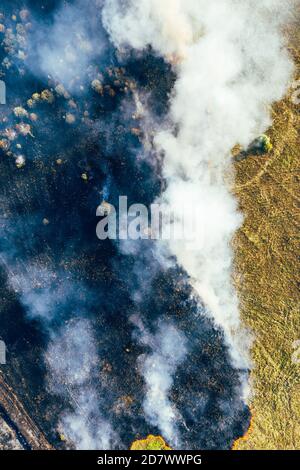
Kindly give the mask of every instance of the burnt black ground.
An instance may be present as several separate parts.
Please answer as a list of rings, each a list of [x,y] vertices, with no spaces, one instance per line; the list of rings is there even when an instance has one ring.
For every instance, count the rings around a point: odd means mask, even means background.
[[[1,251],[6,253],[14,249],[13,259],[26,269],[33,261],[58,273],[57,288],[62,279],[69,277],[81,287],[77,294],[69,293],[67,305],[57,306],[59,313],[53,321],[53,329],[59,329],[74,313],[73,305],[93,321],[103,367],[101,371],[101,404],[103,412],[118,430],[123,446],[128,448],[133,439],[160,432],[145,421],[142,408],[144,384],[137,368],[137,358],[148,350],[132,339],[132,325],[128,318],[138,312],[151,332],[159,319],[170,319],[187,335],[189,354],[177,371],[171,396],[186,424],[178,424],[183,444],[186,449],[229,449],[235,439],[244,433],[249,423],[249,411],[239,397],[239,373],[230,364],[228,351],[224,344],[222,332],[218,331],[192,298],[187,276],[178,268],[160,270],[150,245],[140,251],[140,262],[149,281],[142,301],[137,305],[132,299],[132,294],[141,283],[134,273],[136,257],[121,254],[116,243],[98,240],[95,231],[97,222],[96,209],[103,197],[101,192],[109,176],[110,184],[109,202],[116,203],[119,195],[128,195],[129,202],[139,202],[148,205],[161,193],[164,183],[158,173],[145,161],[141,164],[135,158],[136,152],[142,149],[140,140],[129,131],[137,124],[124,119],[121,108],[124,94],[117,88],[115,98],[106,94],[102,97],[90,90],[85,96],[76,98],[81,112],[88,107],[92,121],[70,127],[60,119],[65,110],[63,102],[58,99],[54,105],[41,105],[38,111],[39,121],[34,126],[34,139],[26,136],[22,142],[27,162],[24,168],[16,169],[14,161],[3,154],[0,159],[1,240]],[[28,411],[56,448],[63,446],[58,437],[56,427],[60,412],[71,405],[47,391],[45,383],[46,369],[44,353],[49,340],[47,330],[41,322],[29,318],[17,294],[8,286],[7,279],[10,263],[1,267],[1,338],[5,340],[8,350],[8,364],[1,368]],[[111,45],[106,57],[105,67],[124,66],[126,78],[137,82],[140,89],[151,92],[152,112],[160,117],[167,113],[169,96],[175,78],[166,62],[148,52],[141,57],[133,57],[120,64]],[[48,83],[26,71],[24,78],[14,69],[4,74],[8,92],[8,108],[27,101],[32,93],[48,87]],[[40,16],[51,22],[51,12],[60,2],[45,2],[28,2]],[[124,397],[132,398],[127,408],[117,409],[116,404]],[[3,2],[11,12],[24,2]],[[85,170],[91,179],[86,184],[80,177]],[[114,86],[111,77],[104,72],[105,83]],[[56,165],[57,158],[63,159],[63,165]],[[49,219],[49,225],[42,225],[43,218]],[[132,101],[131,91],[126,99]]]

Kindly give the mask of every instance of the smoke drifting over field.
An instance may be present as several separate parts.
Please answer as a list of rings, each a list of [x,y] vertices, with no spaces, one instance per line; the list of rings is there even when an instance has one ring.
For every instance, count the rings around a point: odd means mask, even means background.
[[[5,31],[1,37],[1,71],[10,93],[1,132],[1,246],[3,296],[11,300],[1,312],[5,340],[22,371],[31,409],[33,396],[38,396],[43,410],[36,407],[35,418],[55,447],[126,449],[134,438],[160,432],[173,446],[189,449],[226,449],[248,428],[249,412],[244,400],[244,386],[249,366],[249,335],[241,328],[236,295],[231,284],[232,257],[230,241],[242,218],[225,182],[231,174],[230,150],[237,142],[246,145],[270,124],[268,105],[283,95],[292,68],[281,42],[279,28],[282,17],[278,2],[192,1],[77,1],[44,1],[45,9],[29,1],[27,14],[12,9],[12,2],[3,2]],[[127,195],[129,204],[162,201],[175,213],[183,200],[201,209],[203,234],[192,247],[184,242],[171,242],[166,246],[150,241],[125,242],[99,241],[96,236],[96,209],[103,200],[117,206],[119,195]],[[30,134],[19,133],[19,123],[30,125]],[[18,165],[17,157],[22,152],[26,165]],[[65,436],[66,442],[59,439],[57,432]]]
[[[230,242],[242,219],[234,199],[230,193],[225,178],[230,171],[231,150],[238,142],[247,147],[255,137],[264,131],[271,124],[269,105],[284,95],[291,77],[292,64],[283,46],[280,31],[282,23],[281,2],[268,0],[263,2],[226,0],[214,2],[183,0],[161,2],[156,0],[130,1],[122,5],[119,0],[106,0],[103,14],[104,22],[116,46],[144,50],[150,45],[160,54],[173,62],[177,77],[172,96],[168,120],[164,128],[155,135],[156,149],[164,155],[163,175],[168,183],[162,198],[175,216],[175,224],[181,224],[182,215],[178,209],[183,201],[187,201],[192,210],[184,216],[192,219],[186,223],[192,227],[195,207],[199,210],[199,216],[203,229],[200,237],[192,241],[170,241],[169,249],[190,276],[193,287],[207,307],[217,325],[223,327],[236,367],[246,368],[250,363],[248,354],[250,342],[240,323],[237,298],[231,283],[232,257]]]

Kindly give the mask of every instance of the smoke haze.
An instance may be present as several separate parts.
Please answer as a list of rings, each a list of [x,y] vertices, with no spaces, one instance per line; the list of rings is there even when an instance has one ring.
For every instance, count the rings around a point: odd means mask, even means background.
[[[180,241],[170,241],[169,250],[189,275],[193,286],[217,324],[223,328],[236,367],[247,368],[250,364],[249,351],[251,339],[248,333],[244,331],[239,318],[238,300],[233,288],[231,279],[233,259],[230,243],[235,232],[241,225],[242,217],[228,186],[228,180],[231,173],[231,149],[238,143],[246,146],[271,124],[269,105],[284,95],[291,77],[292,64],[284,47],[280,29],[288,7],[282,15],[281,2],[267,0],[262,2],[226,0],[209,2],[192,0],[184,1],[130,1],[121,5],[118,0],[106,0],[103,14],[104,23],[117,47],[133,48],[144,50],[149,46],[174,64],[177,77],[173,92],[168,119],[163,130],[157,132],[154,140],[157,151],[162,153],[164,158],[163,174],[167,182],[167,188],[162,197],[163,201],[175,215],[175,223],[181,224],[182,215],[177,209],[184,200],[191,206],[189,226],[193,224],[193,207],[197,207],[199,220],[203,228],[202,235],[192,242]]]
[[[134,439],[159,432],[175,448],[196,449],[229,449],[235,439],[245,432],[249,423],[247,380],[249,374],[251,337],[241,324],[237,294],[232,285],[233,255],[230,242],[243,220],[229,186],[234,178],[230,151],[237,142],[246,146],[271,124],[270,105],[284,95],[293,69],[280,32],[288,7],[275,0],[251,1],[158,0],[44,1],[45,9],[35,2],[28,2],[31,25],[21,37],[26,60],[21,61],[17,48],[21,29],[11,21],[11,2],[4,2],[7,21],[13,32],[5,35],[2,69],[10,93],[9,104],[27,108],[23,119],[10,112],[1,125],[1,139],[35,113],[38,120],[30,121],[32,136],[19,136],[9,142],[11,154],[0,159],[3,182],[0,189],[1,265],[2,297],[8,299],[1,311],[4,339],[14,360],[11,373],[41,428],[56,448],[128,449]],[[196,241],[99,241],[96,236],[96,209],[103,200],[115,205],[120,195],[128,195],[128,204],[162,202],[175,216],[173,223],[181,226],[182,204],[192,209],[183,213],[190,227],[196,206],[202,234]],[[28,99],[48,88],[54,101],[37,101],[31,110]],[[27,164],[16,169],[14,156],[22,151]],[[57,432],[66,437],[66,444],[58,438]],[[17,362],[22,372],[12,370]],[[66,114],[71,114],[74,120],[67,122]]]

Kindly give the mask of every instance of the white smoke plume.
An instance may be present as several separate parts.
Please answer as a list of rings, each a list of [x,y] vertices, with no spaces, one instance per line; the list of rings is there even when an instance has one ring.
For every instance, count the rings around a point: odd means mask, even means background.
[[[243,0],[163,0],[130,0],[124,3],[117,0],[106,0],[103,12],[103,22],[112,40],[120,50],[131,48],[142,50],[151,45],[154,51],[173,63],[177,77],[171,101],[168,123],[155,137],[156,149],[164,155],[163,173],[169,185],[162,198],[179,222],[182,214],[176,212],[185,200],[191,207],[196,206],[203,229],[202,237],[193,241],[170,241],[169,248],[190,276],[195,291],[204,302],[217,325],[222,327],[235,365],[242,368],[250,367],[249,351],[251,340],[241,326],[238,300],[231,281],[233,257],[230,241],[242,222],[237,203],[230,191],[228,183],[231,172],[231,149],[238,143],[246,146],[271,125],[270,105],[285,94],[293,69],[291,61],[284,47],[281,28],[286,19],[291,3],[285,2],[283,10],[280,0]],[[191,209],[190,218],[195,215]]]
[[[99,375],[99,366],[96,346],[94,341],[91,323],[86,319],[78,319],[67,324],[59,334],[54,334],[46,355],[48,366],[49,387],[52,392],[70,399],[74,412],[65,412],[61,419],[61,428],[68,439],[72,441],[78,450],[88,450],[99,449],[108,450],[115,441],[116,436],[110,424],[101,414],[99,409],[100,403],[94,383]]]
[[[145,328],[140,318],[134,315],[131,320],[138,330],[137,336],[140,343],[150,348],[151,352],[141,357],[141,372],[144,378],[146,385],[146,395],[143,404],[145,415],[151,425],[158,427],[165,438],[169,443],[178,448],[180,444],[176,423],[180,417],[178,412],[170,399],[170,393],[174,383],[174,375],[178,366],[185,358],[187,352],[186,345],[186,339],[183,333],[177,329],[174,325],[169,322],[163,322],[159,324],[157,332],[153,335]]]
[[[55,272],[35,264],[23,263],[25,264],[17,263],[13,266],[11,262],[6,264],[8,271],[8,280],[9,284],[15,293],[19,294],[21,302],[25,308],[28,317],[32,319],[40,319],[47,329],[50,322],[54,319],[57,314],[57,305],[63,305],[66,298],[66,291],[72,291],[73,285],[65,277],[58,287],[53,290],[53,285],[57,280],[59,276]]]

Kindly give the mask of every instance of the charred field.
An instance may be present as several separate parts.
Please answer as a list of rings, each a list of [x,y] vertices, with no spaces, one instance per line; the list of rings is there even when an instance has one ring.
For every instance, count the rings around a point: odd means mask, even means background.
[[[2,257],[1,280],[1,337],[7,345],[8,363],[1,367],[1,379],[9,386],[51,446],[61,449],[74,444],[62,440],[59,422],[62,413],[71,412],[76,401],[77,390],[62,375],[55,378],[66,392],[58,395],[49,390],[47,362],[45,356],[50,337],[82,316],[92,322],[98,356],[95,373],[87,382],[96,389],[95,404],[118,430],[119,438],[116,448],[128,448],[134,439],[161,431],[145,421],[142,405],[145,385],[137,366],[139,358],[147,353],[147,348],[133,338],[131,316],[138,313],[151,332],[161,320],[171,321],[188,335],[189,354],[178,368],[170,395],[180,414],[180,428],[184,448],[230,448],[235,439],[243,435],[249,424],[250,412],[238,396],[239,372],[231,366],[222,333],[199,308],[192,296],[186,274],[177,266],[162,270],[150,247],[139,246],[139,269],[135,255],[123,255],[117,246],[110,241],[100,242],[95,235],[97,205],[101,202],[109,179],[109,199],[112,203],[121,194],[127,194],[130,200],[149,204],[161,193],[164,183],[158,167],[154,168],[147,162],[137,163],[135,156],[142,147],[141,137],[131,130],[140,125],[131,115],[134,108],[134,91],[137,86],[150,96],[152,111],[158,118],[167,111],[174,80],[173,73],[165,61],[154,56],[151,52],[120,61],[111,47],[103,60],[96,56],[90,66],[89,84],[84,93],[66,98],[55,91],[58,82],[39,78],[19,62],[10,50],[11,66],[2,72],[7,87],[8,103],[0,109],[3,128],[13,128],[25,120],[14,115],[13,108],[22,107],[38,116],[35,121],[25,118],[31,127],[30,134],[17,136],[1,156],[1,249]],[[50,320],[30,316],[31,303],[23,300],[24,290],[31,292],[56,313]],[[41,100],[30,110],[27,103],[32,95],[48,89],[55,99]],[[88,419],[92,436],[102,432],[95,410]],[[101,72],[103,90],[98,94],[90,85]],[[7,19],[20,12],[9,3],[3,13]],[[22,152],[27,163],[21,168],[16,167],[15,154]],[[138,306],[132,298],[137,285],[143,294]],[[70,109],[77,122],[70,125],[64,118]],[[51,6],[55,2],[49,2],[49,9],[35,15],[47,14],[47,21],[51,21]],[[43,277],[44,271],[51,272],[50,280]],[[3,48],[1,60],[5,59],[8,50]],[[88,175],[88,181],[83,181],[82,174]],[[83,367],[79,358],[77,368]],[[124,118],[124,101],[127,109]],[[64,356],[57,361],[67,361]]]
[[[149,435],[162,436],[172,448],[196,450],[299,448],[299,366],[291,363],[293,342],[300,338],[297,312],[296,213],[299,146],[299,108],[287,97],[273,106],[273,125],[266,131],[274,147],[267,156],[249,155],[245,160],[234,163],[234,181],[231,190],[245,219],[233,239],[234,261],[233,281],[239,298],[242,321],[254,337],[251,367],[233,365],[227,334],[214,320],[205,301],[193,288],[192,278],[172,253],[166,257],[153,240],[139,240],[133,244],[112,240],[99,240],[96,235],[97,206],[108,202],[117,208],[120,194],[128,196],[128,205],[138,202],[148,208],[165,193],[168,183],[164,170],[164,157],[154,151],[155,135],[169,124],[168,117],[178,87],[173,58],[163,57],[152,47],[136,50],[114,44],[101,22],[102,0],[48,1],[3,1],[0,8],[0,79],[6,84],[7,102],[0,107],[0,339],[5,342],[7,362],[0,366],[0,417],[4,423],[0,441],[1,448],[52,449],[129,449],[133,442]],[[293,60],[299,65],[297,30],[291,26],[287,34]],[[246,404],[242,391],[249,378],[253,393]],[[56,50],[64,52],[71,65],[61,62]],[[174,137],[180,135],[180,121],[172,130]],[[84,8],[84,16],[77,15]]]

